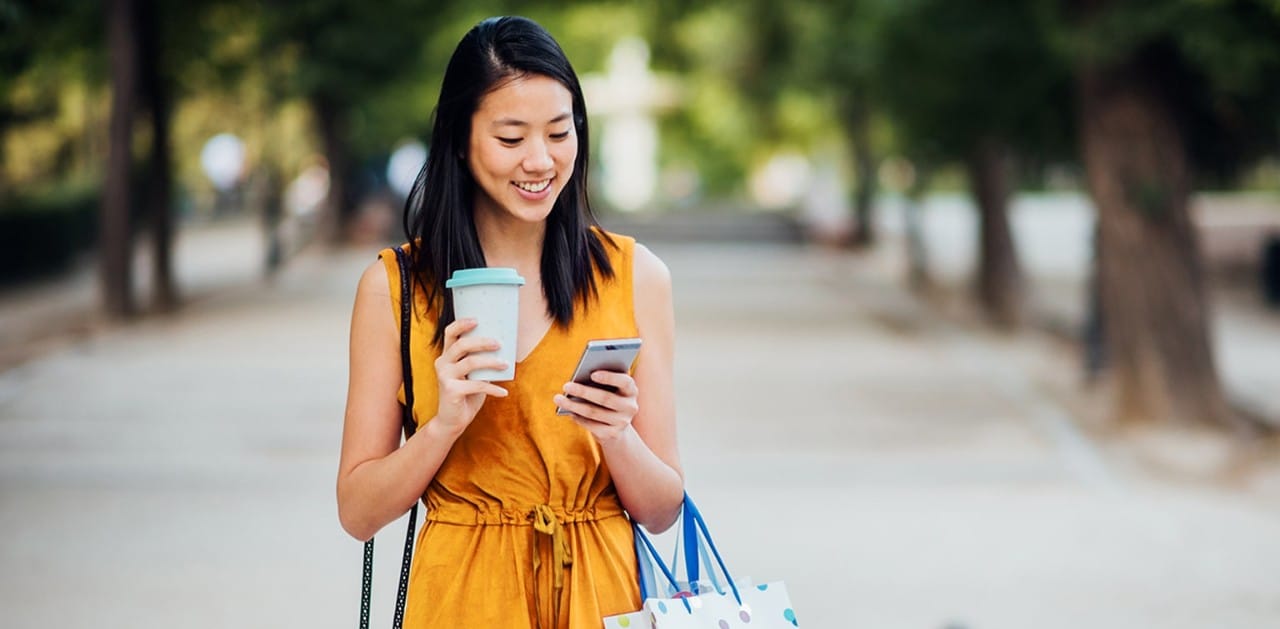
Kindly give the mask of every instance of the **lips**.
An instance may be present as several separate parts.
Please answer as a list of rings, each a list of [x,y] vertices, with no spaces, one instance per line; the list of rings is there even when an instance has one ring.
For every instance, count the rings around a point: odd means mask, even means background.
[[[537,194],[543,192],[548,189],[551,183],[552,179],[547,179],[545,180],[530,182],[513,182],[514,185],[524,191],[533,194]]]

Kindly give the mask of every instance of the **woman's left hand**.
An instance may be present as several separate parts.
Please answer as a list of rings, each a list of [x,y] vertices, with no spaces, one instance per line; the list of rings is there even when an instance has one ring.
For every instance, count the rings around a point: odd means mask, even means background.
[[[571,413],[573,420],[588,430],[601,444],[613,441],[626,432],[638,411],[638,387],[630,374],[599,370],[590,375],[594,382],[616,389],[612,391],[596,387],[570,382],[564,386],[563,393],[555,396],[555,405]],[[569,395],[581,400],[569,399]]]

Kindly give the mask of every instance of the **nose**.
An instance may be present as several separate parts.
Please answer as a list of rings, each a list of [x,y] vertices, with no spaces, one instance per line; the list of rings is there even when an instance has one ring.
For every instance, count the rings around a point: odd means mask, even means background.
[[[548,145],[545,141],[534,140],[528,143],[528,152],[525,154],[522,166],[526,172],[537,174],[545,173],[549,171],[553,168],[554,164]]]

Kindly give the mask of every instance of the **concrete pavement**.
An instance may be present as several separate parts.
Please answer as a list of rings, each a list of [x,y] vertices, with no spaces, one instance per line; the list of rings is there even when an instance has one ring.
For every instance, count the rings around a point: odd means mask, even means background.
[[[1280,599],[1274,587],[1280,553],[1280,467],[1274,452],[1220,474],[1239,452],[1219,434],[1168,429],[1131,438],[1105,434],[1083,420],[1090,400],[1077,392],[1075,358],[1054,340],[1032,332],[1016,337],[992,336],[939,316],[901,291],[893,252],[862,258],[789,245],[649,243],[673,270],[677,300],[680,440],[690,490],[702,506],[731,569],[758,581],[786,579],[802,627],[938,628],[953,623],[974,629],[1055,628],[1268,628],[1280,625]],[[179,317],[108,330],[62,344],[0,375],[0,603],[7,627],[350,627],[356,622],[360,544],[344,536],[335,519],[333,485],[345,388],[347,323],[355,282],[373,250],[302,255],[271,285],[256,282],[252,233],[244,231],[217,260],[181,268],[213,287]],[[394,524],[380,535],[373,623],[389,623],[403,524]]]

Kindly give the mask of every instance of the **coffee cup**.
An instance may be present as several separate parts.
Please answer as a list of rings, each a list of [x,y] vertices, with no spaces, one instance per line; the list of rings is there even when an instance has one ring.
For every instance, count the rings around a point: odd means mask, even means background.
[[[478,369],[468,374],[469,380],[506,381],[514,379],[518,323],[519,287],[526,282],[513,268],[485,267],[487,268],[460,269],[454,272],[446,285],[452,292],[455,319],[471,318],[477,321],[477,326],[462,336],[476,336],[496,339],[501,347],[495,352],[484,352],[479,355],[493,355],[505,361],[508,366],[506,370]]]

